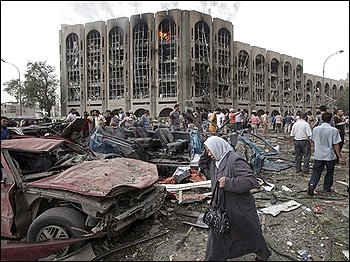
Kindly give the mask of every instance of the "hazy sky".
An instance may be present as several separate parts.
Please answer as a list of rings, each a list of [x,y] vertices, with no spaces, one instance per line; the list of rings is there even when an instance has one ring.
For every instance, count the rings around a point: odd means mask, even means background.
[[[232,22],[234,26],[234,40],[302,59],[305,73],[322,76],[323,63],[328,56],[340,50],[344,50],[344,53],[333,56],[327,61],[325,68],[325,77],[333,79],[346,79],[349,68],[349,1],[322,1],[318,2],[298,1],[263,2],[197,1],[155,1],[151,2],[139,1],[120,2],[116,1],[24,1],[1,1],[1,58],[17,66],[20,72],[22,81],[27,68],[27,62],[45,61],[55,68],[59,80],[59,31],[62,24],[82,24],[99,20],[106,21],[113,18],[126,17],[137,14],[176,8],[184,10],[194,10],[206,13]],[[16,100],[3,91],[3,83],[12,79],[18,79],[18,71],[14,66],[1,62],[1,102],[12,101]]]

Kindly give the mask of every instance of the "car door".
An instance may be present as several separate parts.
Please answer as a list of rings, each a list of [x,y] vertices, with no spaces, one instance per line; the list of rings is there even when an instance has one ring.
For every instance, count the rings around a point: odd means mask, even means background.
[[[10,237],[14,236],[11,230],[12,226],[14,222],[14,212],[11,203],[14,199],[11,199],[12,195],[12,191],[15,186],[14,178],[9,164],[7,161],[2,151],[1,153],[1,236]]]

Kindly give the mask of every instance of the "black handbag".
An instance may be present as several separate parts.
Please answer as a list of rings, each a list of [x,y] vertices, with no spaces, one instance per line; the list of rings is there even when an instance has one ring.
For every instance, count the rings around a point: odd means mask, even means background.
[[[218,197],[214,197],[219,193],[219,189],[218,185],[219,183],[218,180],[215,186],[210,204],[210,205],[205,212],[203,218],[203,222],[211,228],[215,230],[217,232],[221,234],[226,234],[230,232],[230,229],[229,218],[225,210],[226,199],[224,190],[220,190],[222,191],[220,198]],[[215,205],[212,205],[212,202],[214,198],[215,198]],[[223,201],[221,201],[222,197],[223,195]]]

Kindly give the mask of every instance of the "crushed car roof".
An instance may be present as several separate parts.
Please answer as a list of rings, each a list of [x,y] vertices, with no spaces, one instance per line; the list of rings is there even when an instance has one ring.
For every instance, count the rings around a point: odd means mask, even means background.
[[[64,142],[62,141],[64,140],[48,139],[44,139],[40,138],[30,137],[31,138],[10,139],[1,141],[1,148],[5,149],[9,149],[19,151],[23,151],[24,148],[25,150],[26,151],[30,151],[34,153],[36,153],[47,152],[57,147]]]
[[[134,159],[124,158],[114,158],[112,159],[102,159],[91,161],[85,161],[74,166],[57,175],[49,177],[34,182],[28,183],[32,186],[43,188],[57,189],[66,190],[79,193],[84,195],[99,196],[113,195],[119,193],[125,192],[135,188],[141,189],[150,186],[159,179],[156,165],[146,162]]]

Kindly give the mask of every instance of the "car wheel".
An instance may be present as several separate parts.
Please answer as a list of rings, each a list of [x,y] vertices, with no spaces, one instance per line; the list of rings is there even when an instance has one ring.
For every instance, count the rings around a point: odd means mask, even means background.
[[[77,210],[69,207],[56,207],[48,210],[44,212],[35,219],[31,224],[28,230],[27,237],[27,241],[43,241],[51,239],[62,239],[67,238],[81,236],[86,228],[84,224],[85,220],[85,216]],[[62,257],[78,249],[84,245],[84,243],[79,243],[67,247],[54,254],[57,256],[55,257]],[[76,228],[80,229],[82,230],[77,230]]]

